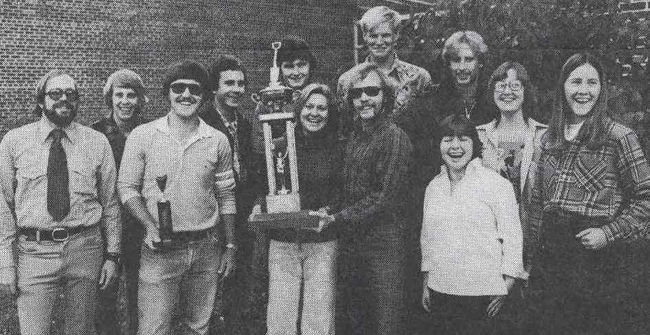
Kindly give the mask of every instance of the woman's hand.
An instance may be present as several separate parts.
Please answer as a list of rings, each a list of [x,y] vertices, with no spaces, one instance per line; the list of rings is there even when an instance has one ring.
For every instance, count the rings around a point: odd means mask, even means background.
[[[252,221],[252,218],[256,215],[261,213],[261,205],[259,204],[257,204],[252,208],[251,213],[249,216],[248,221]]]
[[[607,242],[606,236],[604,232],[601,228],[588,228],[578,233],[575,237],[579,239],[585,249],[592,250],[597,250],[601,249],[606,246]]]

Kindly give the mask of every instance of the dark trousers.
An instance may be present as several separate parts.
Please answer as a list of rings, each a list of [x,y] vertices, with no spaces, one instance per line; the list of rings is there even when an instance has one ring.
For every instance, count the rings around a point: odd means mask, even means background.
[[[432,325],[430,334],[449,335],[484,335],[493,334],[493,320],[489,319],[486,312],[491,299],[490,296],[459,296],[446,294],[434,291],[429,289],[430,294],[432,321]]]
[[[576,334],[648,334],[647,320],[648,314],[647,289],[639,289],[639,285],[647,286],[647,278],[639,277],[644,273],[648,273],[647,269],[647,248],[645,244],[615,242],[598,251],[586,250],[574,236],[584,229],[602,224],[595,219],[575,216],[571,217],[564,217],[556,215],[547,215],[544,220],[544,233],[531,277],[530,304],[528,314],[527,334]]]
[[[403,334],[403,327],[405,304],[405,277],[406,255],[404,251],[404,234],[401,228],[394,226],[373,227],[368,233],[351,240],[345,241],[346,245],[342,246],[340,257],[340,276],[339,284],[340,290],[338,295],[337,334],[364,335],[398,335]]]

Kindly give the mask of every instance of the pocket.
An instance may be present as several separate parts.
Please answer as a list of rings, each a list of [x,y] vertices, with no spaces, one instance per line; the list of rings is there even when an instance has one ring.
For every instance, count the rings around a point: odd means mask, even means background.
[[[579,156],[576,161],[574,172],[577,182],[589,192],[597,192],[601,190],[605,187],[604,179],[606,174],[606,163],[596,155],[590,155],[588,156]]]
[[[75,164],[71,164],[69,176],[70,176],[70,191],[74,193],[90,195],[97,198],[96,176],[93,171],[87,168],[82,167]]]

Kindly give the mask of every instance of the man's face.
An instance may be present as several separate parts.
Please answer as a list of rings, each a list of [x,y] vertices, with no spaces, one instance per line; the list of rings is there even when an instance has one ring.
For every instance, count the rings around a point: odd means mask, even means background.
[[[381,89],[381,81],[378,75],[374,72],[370,72],[363,80],[354,84],[353,85],[349,92],[352,99],[353,105],[361,120],[368,121],[373,119],[378,116],[383,105],[383,92]]]
[[[192,79],[178,79],[170,84],[169,97],[171,105],[171,111],[181,118],[189,118],[196,115],[201,104],[203,95],[203,89],[197,81]]]
[[[388,22],[382,22],[364,34],[364,39],[370,53],[375,59],[381,60],[385,59],[394,53],[394,49],[398,38],[398,36],[394,31],[390,23]]]
[[[214,93],[216,102],[218,106],[234,108],[239,107],[243,95],[245,91],[246,85],[245,78],[243,72],[239,70],[228,70],[220,72],[219,77],[218,88]]]
[[[468,85],[475,82],[479,73],[479,68],[478,59],[468,44],[462,43],[458,46],[457,55],[452,56],[449,66],[456,84],[461,85]]]
[[[134,89],[126,87],[113,87],[112,99],[113,113],[114,117],[122,121],[123,122],[127,122],[136,114],[140,104],[140,99],[136,93]]]
[[[310,64],[308,61],[301,59],[295,59],[293,62],[285,61],[281,63],[281,68],[282,76],[288,86],[294,89],[300,89],[304,87],[308,82],[310,71]]]
[[[79,95],[74,80],[68,75],[61,75],[49,79],[45,87],[45,95],[42,107],[44,114],[51,122],[60,127],[64,127],[70,124],[74,119],[77,113],[79,101]]]

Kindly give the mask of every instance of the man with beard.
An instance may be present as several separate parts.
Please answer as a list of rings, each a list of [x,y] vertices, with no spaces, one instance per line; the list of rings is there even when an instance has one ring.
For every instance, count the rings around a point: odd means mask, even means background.
[[[222,55],[209,67],[209,73],[211,88],[214,97],[212,107],[205,109],[198,115],[209,125],[225,134],[228,138],[233,157],[233,165],[237,185],[236,190],[237,213],[235,223],[237,236],[242,236],[240,250],[238,250],[236,267],[247,270],[253,237],[249,235],[246,229],[246,219],[256,195],[256,188],[264,184],[254,178],[260,174],[254,171],[251,142],[252,125],[240,112],[241,99],[244,95],[247,83],[247,71],[239,59],[231,55]],[[223,300],[217,301],[217,307],[228,305],[232,307],[227,312],[222,308],[215,308],[214,313],[224,317],[226,324],[221,326],[226,326],[230,333],[237,333],[234,328],[243,326],[242,314],[246,299],[241,299],[241,293],[246,290],[247,271],[237,271],[235,279],[229,282],[230,287]],[[213,318],[213,326],[220,326],[218,320]]]
[[[233,271],[236,246],[234,227],[236,208],[234,189],[235,185],[231,149],[226,135],[206,124],[198,115],[200,105],[211,98],[208,73],[201,64],[191,61],[184,61],[171,66],[164,77],[162,94],[170,101],[170,111],[166,116],[135,128],[127,139],[120,171],[118,187],[123,204],[145,229],[144,243],[141,252],[138,290],[139,334],[172,334],[172,318],[175,310],[180,311],[180,321],[183,331],[206,335],[213,308],[218,284]],[[171,205],[172,242],[170,246],[160,247],[158,202],[166,198]]]
[[[104,100],[111,111],[108,116],[93,124],[92,128],[104,134],[107,138],[112,149],[118,171],[127,137],[134,128],[142,123],[140,115],[144,104],[148,101],[142,79],[137,73],[127,69],[120,69],[109,76],[103,89]],[[128,334],[134,334],[137,330],[137,288],[142,229],[135,219],[127,213],[123,212],[122,217],[123,222],[122,245],[122,261],[121,284],[126,302],[123,315],[119,318],[117,309],[118,301],[118,285],[114,285],[100,293],[100,311],[98,315],[98,330],[100,334],[121,334],[119,320],[124,321],[124,330],[128,330]]]
[[[410,106],[417,98],[429,92],[433,89],[430,75],[425,69],[398,59],[395,49],[398,41],[400,30],[400,20],[399,13],[384,6],[377,6],[366,11],[359,22],[363,35],[363,39],[370,53],[364,62],[377,64],[378,68],[388,77],[396,82],[395,99],[395,107],[388,112],[396,124],[411,136],[411,129],[417,125],[411,115]],[[355,115],[354,111],[350,109],[347,100],[348,93],[351,87],[351,82],[353,71],[349,70],[339,78],[337,88],[338,102],[342,120],[340,124],[341,135],[345,137],[352,131],[352,120]]]
[[[8,132],[0,144],[0,187],[2,194],[0,201],[0,293],[16,294],[21,334],[48,334],[59,290],[64,292],[64,334],[94,334],[94,322],[97,302],[97,288],[106,289],[115,280],[120,256],[121,223],[119,205],[115,186],[117,175],[111,147],[105,137],[100,133],[73,121],[79,106],[78,88],[72,77],[62,71],[54,70],[42,77],[36,87],[36,112],[42,115],[39,120]],[[12,248],[12,243],[16,244],[17,255]]]

